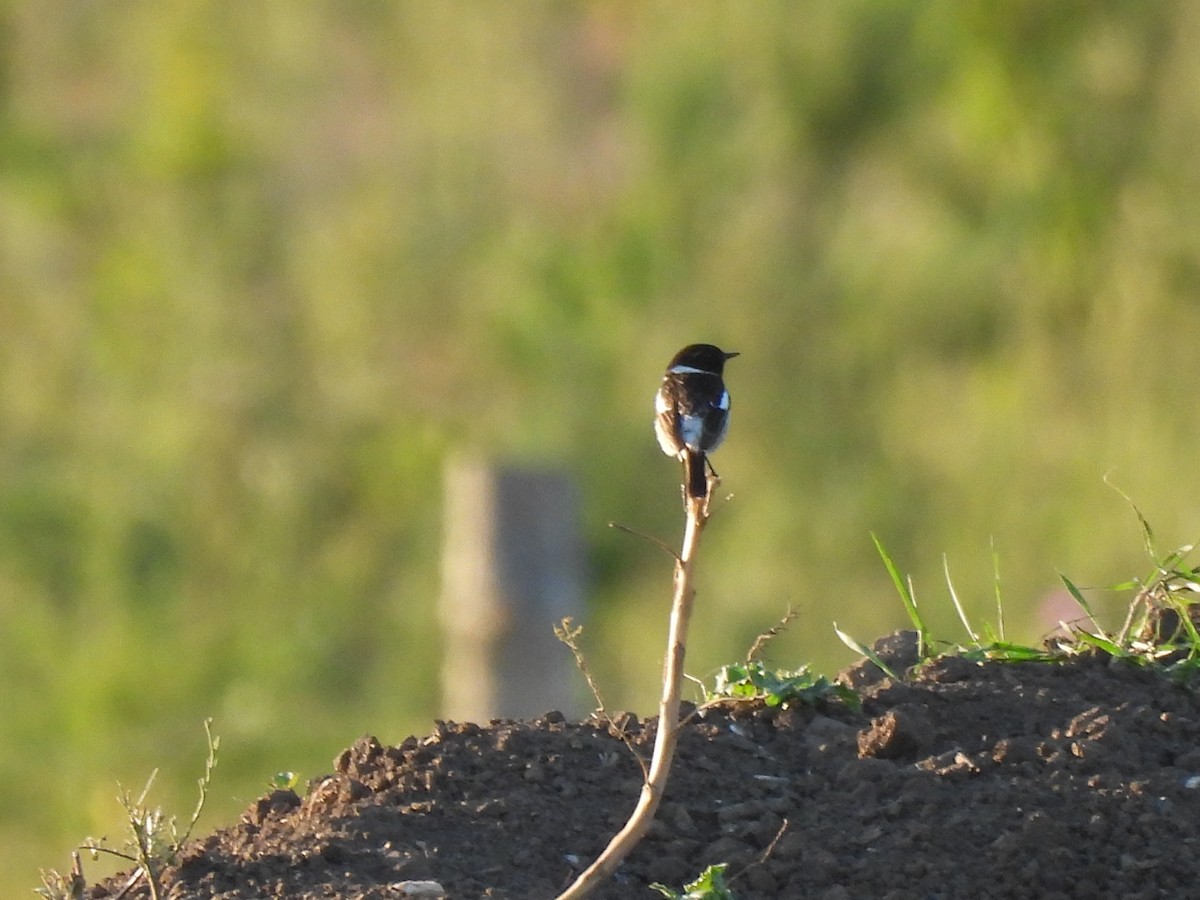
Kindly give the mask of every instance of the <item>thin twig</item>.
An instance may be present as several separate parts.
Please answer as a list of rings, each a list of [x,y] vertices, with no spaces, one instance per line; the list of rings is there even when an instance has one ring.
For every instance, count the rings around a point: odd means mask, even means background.
[[[1153,587],[1144,587],[1137,593],[1127,609],[1126,616],[1117,637],[1118,645],[1124,647],[1128,641],[1137,611],[1143,606],[1149,608],[1153,591]]]
[[[752,868],[763,864],[773,853],[780,840],[790,825],[790,821],[785,817],[775,835],[757,859],[729,879],[731,883],[739,878]]]
[[[595,860],[556,900],[579,900],[589,895],[612,875],[648,830],[665,791],[680,731],[679,712],[687,634],[694,598],[693,576],[695,556],[701,534],[708,518],[708,501],[719,482],[715,477],[709,476],[705,497],[687,498],[685,531],[681,553],[677,556],[674,573],[674,588],[657,729],[650,767],[634,810],[625,824]]]
[[[611,733],[619,737],[637,761],[642,771],[643,779],[648,778],[648,770],[646,762],[634,745],[631,738],[623,727],[619,727],[609,712],[581,649],[578,645],[578,639],[583,631],[583,626],[574,626],[572,617],[564,617],[559,624],[554,626],[554,632],[557,639],[568,647],[574,657],[577,667],[583,675],[597,705],[598,712],[608,724]]]
[[[749,663],[754,661],[770,642],[786,629],[789,624],[798,616],[798,612],[793,606],[789,605],[785,615],[771,628],[757,636],[751,646],[744,660]]]
[[[679,557],[674,551],[661,540],[653,536],[616,522],[609,522],[607,526],[647,541],[653,544],[665,553],[678,561]]]

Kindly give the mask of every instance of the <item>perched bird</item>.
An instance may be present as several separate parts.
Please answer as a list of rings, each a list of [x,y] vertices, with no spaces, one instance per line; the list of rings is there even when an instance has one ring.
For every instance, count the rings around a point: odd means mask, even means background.
[[[679,459],[684,463],[684,481],[688,495],[693,498],[704,498],[707,493],[706,456],[720,445],[726,435],[731,400],[722,378],[725,362],[739,353],[726,352],[711,344],[692,344],[679,351],[670,361],[655,399],[655,430],[658,441],[664,453]]]

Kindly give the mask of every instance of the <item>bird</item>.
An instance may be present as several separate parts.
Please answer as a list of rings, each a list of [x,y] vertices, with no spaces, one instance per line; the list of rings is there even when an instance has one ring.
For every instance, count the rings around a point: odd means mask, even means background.
[[[684,465],[684,481],[687,497],[705,499],[708,489],[706,471],[707,455],[719,447],[725,437],[729,421],[730,396],[724,385],[723,372],[726,361],[740,354],[722,350],[715,345],[702,343],[685,346],[670,360],[655,398],[655,431],[659,445],[666,455],[680,459]]]

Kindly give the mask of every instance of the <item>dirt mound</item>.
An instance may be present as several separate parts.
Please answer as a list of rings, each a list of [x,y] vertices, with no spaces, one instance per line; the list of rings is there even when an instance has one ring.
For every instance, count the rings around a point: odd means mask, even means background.
[[[709,864],[726,861],[738,900],[777,898],[1193,897],[1200,878],[1200,714],[1196,694],[1156,674],[1095,655],[1061,664],[937,661],[910,681],[872,680],[869,664],[847,674],[862,686],[863,711],[834,706],[780,710],[752,704],[706,710],[684,728],[666,799],[652,830],[599,898],[653,898],[650,881],[680,886]],[[431,735],[386,748],[367,736],[337,757],[334,774],[314,782],[305,797],[279,790],[249,807],[238,824],[194,842],[161,881],[169,898],[395,898],[404,881],[436,880],[452,898],[550,899],[599,852],[635,805],[642,771],[630,748],[648,758],[655,722],[619,717],[623,736],[600,720],[572,723],[550,714],[533,722],[496,721],[487,726],[441,723]],[[92,900],[115,897],[126,878],[90,888]],[[144,883],[125,896],[147,898]]]

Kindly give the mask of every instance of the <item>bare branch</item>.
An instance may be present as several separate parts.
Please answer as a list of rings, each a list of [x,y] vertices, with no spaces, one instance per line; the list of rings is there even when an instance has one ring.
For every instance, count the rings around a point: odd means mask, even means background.
[[[706,496],[698,498],[685,497],[686,522],[681,554],[675,557],[674,586],[658,724],[650,767],[634,810],[626,823],[596,859],[556,900],[579,900],[589,895],[610,877],[647,832],[665,791],[681,725],[679,713],[687,635],[694,599],[693,574],[699,539],[708,519],[708,501],[720,481],[710,474]]]

